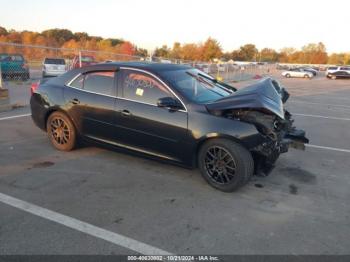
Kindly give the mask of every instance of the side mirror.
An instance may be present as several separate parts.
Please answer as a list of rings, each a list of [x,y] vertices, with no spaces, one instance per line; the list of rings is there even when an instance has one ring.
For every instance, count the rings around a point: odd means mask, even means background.
[[[182,109],[182,105],[176,98],[170,97],[165,97],[158,99],[157,104],[158,107],[162,107],[167,108],[173,110],[177,110]]]

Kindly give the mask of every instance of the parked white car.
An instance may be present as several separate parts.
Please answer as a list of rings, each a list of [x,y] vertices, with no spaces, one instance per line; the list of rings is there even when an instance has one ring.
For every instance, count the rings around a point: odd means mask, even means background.
[[[225,72],[226,71],[226,67],[227,65],[222,64],[218,64],[217,67],[218,67],[218,71],[221,72]]]
[[[340,67],[336,66],[330,66],[332,67],[328,67],[325,72],[325,74],[328,78],[330,75],[331,74],[339,70]]]
[[[313,78],[314,75],[312,73],[299,68],[295,68],[297,69],[291,69],[287,71],[282,72],[282,76],[287,77],[285,78],[295,77],[302,78],[306,78],[310,79]]]
[[[45,58],[44,62],[43,63],[42,73],[43,77],[50,76],[57,76],[62,74],[66,72],[67,70],[66,64],[64,59],[58,58]]]

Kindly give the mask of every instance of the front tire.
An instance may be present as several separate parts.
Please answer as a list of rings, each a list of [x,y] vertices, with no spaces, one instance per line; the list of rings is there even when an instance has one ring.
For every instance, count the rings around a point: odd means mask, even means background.
[[[245,148],[239,144],[227,139],[212,139],[203,144],[199,151],[198,158],[198,163],[200,171],[204,179],[213,187],[221,191],[228,192],[233,192],[248,182],[254,171],[254,162],[251,153]]]
[[[60,112],[53,112],[49,117],[46,124],[47,134],[50,141],[55,148],[62,151],[71,151],[76,145],[76,131],[74,126],[71,120],[64,114]]]
[[[286,74],[286,78],[290,78],[292,76],[290,74]]]
[[[332,80],[336,80],[338,78],[334,75],[332,75],[331,78]]]

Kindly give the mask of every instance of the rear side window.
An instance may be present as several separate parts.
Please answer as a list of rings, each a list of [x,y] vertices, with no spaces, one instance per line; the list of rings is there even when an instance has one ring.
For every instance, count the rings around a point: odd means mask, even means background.
[[[86,74],[85,76],[83,88],[84,90],[94,92],[99,94],[110,95],[110,96],[115,95],[114,88],[114,72],[109,71],[106,71],[102,72],[94,72]]]
[[[76,78],[73,82],[70,83],[70,86],[75,88],[82,89],[83,89],[84,75],[80,75],[80,76]]]
[[[340,70],[346,70],[346,71],[350,70],[350,67],[341,67]]]
[[[63,59],[50,58],[46,58],[44,62],[44,64],[48,64],[59,65],[65,65],[65,60]]]
[[[339,68],[337,67],[329,67],[328,70],[337,70]]]
[[[103,95],[115,96],[115,89],[114,80],[115,72],[113,71],[99,71],[97,72],[90,72],[83,75],[81,75],[74,80],[70,85],[72,87]]]

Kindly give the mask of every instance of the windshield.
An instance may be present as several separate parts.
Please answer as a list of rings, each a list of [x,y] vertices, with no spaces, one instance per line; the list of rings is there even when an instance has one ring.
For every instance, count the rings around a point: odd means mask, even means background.
[[[199,70],[195,69],[188,69],[190,70],[185,70],[167,71],[162,73],[163,77],[189,100],[196,103],[205,103],[217,100],[232,94],[232,91],[217,83],[215,79]]]

